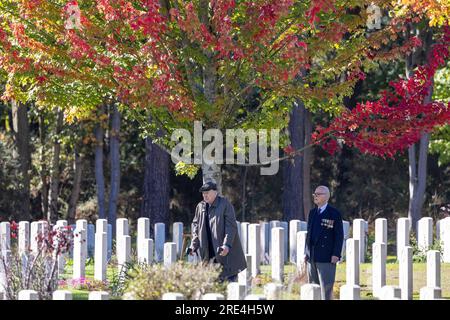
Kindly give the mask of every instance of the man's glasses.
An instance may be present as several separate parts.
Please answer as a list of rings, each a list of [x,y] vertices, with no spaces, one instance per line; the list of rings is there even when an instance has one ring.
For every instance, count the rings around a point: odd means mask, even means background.
[[[312,196],[326,195],[325,194],[325,193],[313,193]]]

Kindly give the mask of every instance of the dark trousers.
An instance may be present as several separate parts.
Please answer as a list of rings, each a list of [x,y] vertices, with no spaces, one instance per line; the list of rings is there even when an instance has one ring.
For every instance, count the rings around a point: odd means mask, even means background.
[[[336,264],[331,263],[327,263],[315,262],[308,261],[307,267],[308,273],[308,279],[309,283],[318,284],[321,288],[321,294],[322,300],[333,300],[333,288],[335,280],[336,268]]]

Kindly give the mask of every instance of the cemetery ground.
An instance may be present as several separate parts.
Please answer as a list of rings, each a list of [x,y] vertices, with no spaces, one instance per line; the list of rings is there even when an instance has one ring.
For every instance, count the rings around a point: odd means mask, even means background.
[[[86,264],[86,276],[84,282],[73,287],[69,286],[60,286],[59,289],[67,289],[72,292],[74,300],[88,300],[89,291],[102,290],[109,290],[106,288],[101,288],[102,284],[94,280],[94,263],[93,259],[89,259]],[[295,264],[286,264],[284,270],[284,290],[282,294],[282,299],[291,300],[300,300],[300,287],[303,282],[293,281],[296,269]],[[360,273],[361,299],[368,300],[375,299],[372,295],[372,263],[360,263]],[[413,299],[418,301],[420,288],[426,286],[426,262],[413,264]],[[253,282],[252,294],[264,294],[264,285],[271,282],[271,269],[270,265],[261,265],[261,273]],[[395,256],[388,256],[386,266],[386,285],[398,285],[399,281],[399,266]],[[450,299],[450,263],[441,263],[441,278],[442,298],[446,299]],[[334,299],[339,300],[339,288],[345,284],[346,268],[345,262],[338,264],[336,274],[336,280],[334,288]],[[113,264],[109,264],[107,270],[107,277],[109,282],[113,285],[119,285],[117,267]],[[65,272],[61,277],[69,282],[72,277],[72,264],[70,259],[66,265]],[[116,297],[112,294],[109,299],[121,299],[121,297]]]

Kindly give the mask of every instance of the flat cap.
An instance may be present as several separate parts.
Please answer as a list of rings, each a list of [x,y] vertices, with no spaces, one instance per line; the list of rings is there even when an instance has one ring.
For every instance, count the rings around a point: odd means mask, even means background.
[[[199,192],[205,192],[211,190],[217,190],[217,185],[213,182],[211,181],[207,181],[207,182],[203,184],[201,188],[200,187]]]

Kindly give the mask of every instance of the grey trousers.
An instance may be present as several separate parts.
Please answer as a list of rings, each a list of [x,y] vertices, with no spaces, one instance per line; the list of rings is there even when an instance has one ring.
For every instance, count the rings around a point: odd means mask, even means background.
[[[333,300],[333,288],[335,280],[336,268],[336,264],[331,263],[327,263],[313,262],[308,261],[307,267],[308,273],[308,277],[309,283],[318,284],[321,288],[321,294],[322,300]]]

